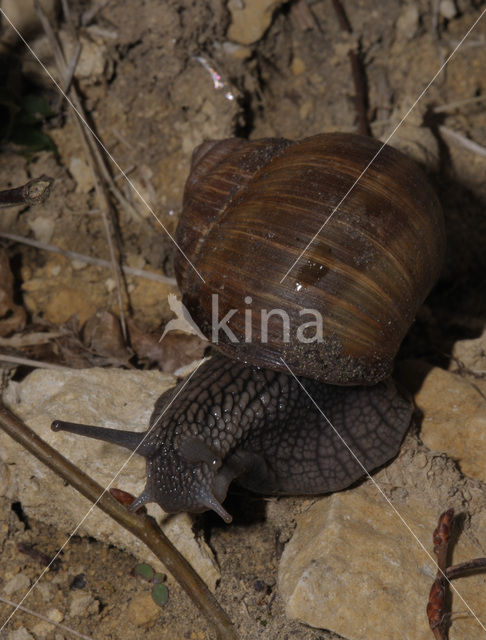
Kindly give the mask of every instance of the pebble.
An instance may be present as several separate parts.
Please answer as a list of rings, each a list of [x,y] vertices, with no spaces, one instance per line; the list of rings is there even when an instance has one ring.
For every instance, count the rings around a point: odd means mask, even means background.
[[[274,10],[281,4],[283,4],[283,0],[229,0],[227,5],[230,12],[232,21],[228,33],[228,38],[232,41],[245,45],[249,45],[258,41],[263,35],[271,23]]]
[[[52,601],[55,596],[56,592],[58,591],[58,587],[50,582],[41,581],[36,585],[36,589],[40,594],[44,601],[48,602]]]
[[[75,69],[75,77],[93,82],[103,76],[109,58],[107,54],[107,50],[102,41],[95,42],[90,38],[80,35],[79,40],[81,47],[81,51],[79,59]],[[75,49],[75,43],[69,33],[65,30],[60,30],[58,34],[63,45],[67,59],[70,59]]]
[[[30,580],[24,573],[19,573],[10,579],[3,587],[3,593],[5,596],[9,596],[17,592],[23,592],[27,590],[30,586]]]
[[[32,230],[34,234],[36,240],[45,243],[49,243],[52,237],[54,231],[55,225],[55,219],[49,218],[43,216],[39,216],[29,221],[29,226]]]
[[[452,353],[454,359],[451,362],[451,367],[457,368],[458,362],[475,373],[481,375],[486,373],[486,327],[479,337],[471,339],[457,341],[454,345]]]
[[[83,617],[87,615],[98,613],[100,606],[100,602],[89,593],[75,592],[72,596],[70,605],[69,614],[70,617],[81,616]]]
[[[410,40],[415,36],[418,30],[420,17],[418,9],[415,4],[405,4],[402,9],[396,24],[396,30],[397,38]]]
[[[48,637],[46,636],[53,631],[55,627],[47,621],[41,620],[32,629],[37,639]],[[64,618],[62,612],[57,609],[51,609],[45,614],[52,622],[56,623],[60,623]]]
[[[439,6],[439,12],[442,17],[449,20],[453,19],[457,14],[456,6],[453,0],[441,0]]]
[[[148,592],[136,595],[130,602],[128,610],[129,618],[132,623],[138,626],[143,626],[155,621],[161,614],[161,609],[154,601],[150,593]]]
[[[437,171],[439,166],[439,147],[436,139],[429,129],[421,126],[416,126],[406,121],[388,142],[388,133],[379,138],[384,142],[397,149],[423,166],[428,171]]]
[[[69,164],[69,171],[77,183],[76,190],[79,193],[87,193],[95,187],[94,182],[93,173],[91,169],[84,159],[80,157],[71,157]]]
[[[10,632],[8,636],[8,640],[35,640],[34,636],[29,633],[25,627],[20,627],[14,631]]]

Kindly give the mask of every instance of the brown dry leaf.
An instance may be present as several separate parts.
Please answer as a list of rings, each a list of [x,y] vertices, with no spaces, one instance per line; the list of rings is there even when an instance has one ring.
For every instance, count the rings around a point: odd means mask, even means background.
[[[84,325],[82,335],[84,345],[96,354],[117,362],[120,364],[127,364],[133,354],[129,352],[124,342],[119,320],[116,316],[104,310],[100,310],[94,315],[89,318]]]
[[[24,329],[26,321],[26,312],[24,308],[14,304],[13,298],[14,288],[14,279],[11,271],[7,254],[4,249],[0,253],[0,336],[6,336],[10,334]]]
[[[172,373],[181,367],[201,358],[208,345],[206,340],[201,340],[198,336],[171,330],[160,343],[160,334],[155,334],[142,331],[133,321],[129,320],[128,325],[131,344],[139,359],[146,360],[150,363],[156,363],[162,371]]]

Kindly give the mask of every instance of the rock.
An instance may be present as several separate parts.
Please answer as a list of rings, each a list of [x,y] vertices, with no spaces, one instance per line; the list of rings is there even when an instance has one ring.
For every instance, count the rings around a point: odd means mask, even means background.
[[[435,451],[444,452],[450,457],[457,461],[463,474],[486,482],[486,401],[479,391],[477,387],[458,375],[436,367],[431,369],[416,361],[408,361],[400,364],[398,370],[401,381],[423,379],[420,389],[414,393],[414,399],[417,406],[424,414],[420,436],[425,445]]]
[[[97,311],[88,294],[84,296],[79,289],[71,288],[66,288],[56,292],[53,291],[45,308],[45,315],[51,322],[57,325],[63,325],[72,315],[77,314],[80,324],[82,324]],[[25,283],[23,287],[24,291],[29,291],[28,286],[29,283]]]
[[[294,57],[290,66],[290,68],[294,76],[302,75],[306,71],[306,67],[305,62],[302,58],[298,57]]]
[[[451,361],[451,366],[457,368],[457,360],[462,365],[471,370],[477,374],[482,374],[486,373],[486,330],[485,328],[479,338],[457,341],[454,345],[452,353],[454,360]]]
[[[112,273],[110,268],[88,265],[82,269],[74,268],[71,261],[61,255],[52,255],[44,266],[36,268],[34,272],[22,274],[24,298],[24,305],[32,315],[39,315],[52,324],[61,325],[76,313],[81,325],[99,309],[111,310],[119,316],[118,299],[115,292],[108,296],[105,281]],[[173,285],[128,275],[127,282],[131,292],[130,300],[134,311],[134,320],[148,327],[157,328],[172,316],[168,304],[168,295],[175,293],[176,287]],[[163,273],[159,269],[156,273]]]
[[[398,39],[403,39],[408,40],[413,39],[417,32],[418,31],[420,16],[417,6],[414,4],[405,4],[402,8],[396,24],[396,34]]]
[[[380,139],[384,142],[387,141],[387,144],[397,149],[423,166],[428,171],[437,171],[439,164],[439,149],[437,141],[430,129],[408,123],[404,123],[391,138],[388,142],[387,140],[389,133],[384,134]]]
[[[33,636],[29,633],[25,627],[21,627],[11,632],[10,631],[8,636],[8,640],[35,640]]]
[[[69,61],[74,54],[77,43],[81,44],[81,52],[75,70],[75,77],[93,82],[101,78],[106,68],[108,57],[106,47],[100,39],[96,42],[89,37],[82,35],[74,42],[68,31],[64,30],[59,30],[59,36],[65,52],[66,57]]]
[[[226,41],[222,43],[222,48],[225,53],[233,57],[238,60],[244,60],[248,58],[252,55],[252,50],[250,46],[246,46],[235,43],[230,41]]]
[[[220,572],[212,552],[202,537],[197,539],[192,535],[187,535],[192,529],[192,519],[190,515],[186,513],[182,513],[175,517],[171,518],[163,528],[165,533],[176,545],[178,549],[203,578],[210,588],[214,589],[221,576]]]
[[[59,609],[55,608],[51,609],[47,612],[47,617],[51,620],[57,623],[61,623],[64,618],[64,615]]]
[[[412,638],[416,640],[430,640],[431,634],[425,614],[428,593],[437,570],[432,553],[432,535],[440,510],[419,490],[399,491],[392,503],[402,518],[386,503],[375,487],[368,482],[358,488],[335,494],[318,502],[299,518],[294,536],[285,549],[279,567],[279,590],[285,602],[287,615],[311,626],[330,630],[349,640],[394,640],[398,638]],[[484,576],[477,575],[469,583],[469,578],[456,584],[458,591],[479,618],[486,616],[486,599],[484,595]],[[484,555],[485,535],[478,531],[484,543],[482,549],[472,535],[461,535],[454,553],[454,562]],[[475,620],[470,617],[462,620],[455,619],[451,631],[450,640],[476,636],[479,629]],[[456,598],[454,608],[463,607]]]
[[[92,170],[83,158],[77,157],[71,157],[69,164],[69,171],[77,183],[76,192],[81,193],[88,193],[95,186],[93,174]]]
[[[91,595],[91,594],[83,592],[75,592],[72,596],[70,605],[69,614],[70,617],[74,617],[79,616],[84,618],[89,615],[99,613],[100,602]]]
[[[36,589],[40,594],[42,598],[46,602],[51,602],[54,598],[56,594],[59,589],[56,585],[50,582],[41,581],[36,585]]]
[[[149,591],[147,592],[136,595],[130,602],[128,610],[129,618],[134,625],[143,626],[155,621],[161,614],[161,609],[154,601]]]
[[[449,20],[453,19],[457,15],[457,11],[454,0],[440,0],[439,8],[439,12],[442,17]]]
[[[49,633],[53,631],[54,625],[46,621],[41,621],[35,625],[32,630],[37,638],[46,638]],[[63,613],[57,609],[54,608],[49,610],[45,615],[50,620],[54,623],[60,623],[64,618]]]
[[[249,45],[258,41],[263,35],[271,23],[274,10],[287,0],[230,0],[228,3],[228,8],[231,13],[231,17],[232,21],[228,31],[228,38],[232,41],[245,45]]]
[[[133,455],[125,469],[129,452],[119,447],[98,441],[51,430],[50,425],[55,418],[84,423],[142,431],[146,430],[155,400],[176,381],[172,375],[154,371],[143,371],[93,368],[85,370],[50,371],[36,370],[19,383],[11,382],[4,395],[6,405],[49,443],[106,488],[120,470],[120,476],[115,478],[114,485],[136,495],[140,494],[145,484],[145,463],[142,457]],[[4,433],[0,431],[0,462],[9,466],[11,471],[10,482],[5,491],[6,497],[20,501],[27,516],[50,523],[70,534],[90,509],[89,502],[23,449]],[[78,533],[91,536],[129,551],[142,561],[150,563],[157,570],[162,570],[162,565],[144,545],[98,509],[94,509],[82,523]],[[210,587],[214,588],[219,576],[217,566],[207,546],[194,540],[190,518],[184,513],[170,518],[170,525],[176,546],[184,548],[186,556]],[[161,510],[156,504],[148,505],[148,511],[160,520]]]
[[[278,583],[288,616],[315,627],[327,629],[349,640],[388,640],[399,638],[426,640],[431,637],[425,613],[429,590],[437,572],[436,559],[432,551],[432,535],[440,513],[451,507],[458,513],[468,513],[463,529],[451,550],[454,564],[485,555],[486,543],[485,533],[486,485],[461,474],[455,462],[442,453],[431,451],[418,440],[412,429],[407,436],[397,459],[373,476],[374,483],[382,488],[381,492],[369,481],[356,488],[334,494],[317,502],[298,518],[296,529],[280,560]],[[486,616],[485,579],[479,574],[469,583],[469,578],[455,582],[454,586],[475,615],[482,619]],[[409,361],[398,368],[399,378],[417,398],[430,370],[424,363]],[[456,640],[477,636],[478,628],[473,615],[459,619],[454,617],[449,638]],[[465,605],[456,592],[453,597],[453,611],[463,610]],[[437,392],[437,402],[449,392],[441,387]],[[429,417],[430,406],[424,404],[424,422]]]
[[[40,242],[49,243],[52,237],[54,231],[55,225],[55,220],[51,218],[47,218],[42,216],[37,217],[29,221],[29,226],[32,230],[36,239],[40,241]]]
[[[20,592],[25,593],[30,586],[30,580],[25,574],[19,573],[11,578],[3,587],[2,591],[5,596],[9,596],[15,593]]]

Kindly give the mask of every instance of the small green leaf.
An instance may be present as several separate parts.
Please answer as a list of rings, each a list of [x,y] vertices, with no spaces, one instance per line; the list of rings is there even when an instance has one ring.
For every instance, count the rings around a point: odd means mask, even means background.
[[[56,147],[53,141],[45,134],[36,127],[28,126],[18,127],[16,126],[12,131],[10,137],[11,141],[19,145],[26,147],[27,150],[32,152],[44,150],[50,150],[56,152]]]
[[[154,576],[154,572],[153,568],[149,565],[144,563],[141,563],[135,566],[135,573],[143,578],[147,580],[152,580],[153,576]]]
[[[153,578],[153,583],[155,584],[159,584],[165,581],[166,579],[166,578],[165,574],[160,573],[156,573]]]
[[[152,590],[152,597],[154,601],[157,605],[161,607],[167,603],[168,597],[168,588],[163,584],[155,584]]]
[[[23,110],[26,114],[35,116],[36,120],[49,117],[55,115],[48,103],[42,96],[34,94],[28,94],[22,97],[21,106]]]

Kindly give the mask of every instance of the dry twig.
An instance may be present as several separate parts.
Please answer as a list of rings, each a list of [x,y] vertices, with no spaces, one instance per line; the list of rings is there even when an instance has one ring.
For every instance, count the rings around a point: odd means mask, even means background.
[[[437,114],[438,113],[446,113],[451,112],[459,108],[473,104],[484,102],[486,99],[486,95],[481,95],[479,96],[475,96],[471,98],[464,99],[455,101],[441,105],[433,107],[432,111]]]
[[[471,140],[467,138],[461,134],[445,126],[441,125],[439,128],[439,132],[450,139],[453,140],[468,150],[474,153],[483,157],[486,157],[486,148]]]
[[[34,360],[32,359],[15,356],[8,354],[4,354],[0,353],[0,362],[4,362],[14,364],[18,366],[27,366],[36,368],[66,371],[72,369],[69,367],[52,363]]]
[[[50,193],[50,188],[53,182],[52,178],[43,175],[38,178],[33,179],[21,186],[0,191],[0,207],[5,207],[16,206],[20,204],[33,205],[40,204],[46,200]]]
[[[56,253],[64,256],[72,260],[78,260],[90,264],[107,268],[111,268],[110,262],[106,260],[89,256],[68,250],[52,245],[14,234],[4,232],[0,232],[0,238],[4,238],[20,243],[35,247],[46,251]],[[127,274],[170,285],[175,287],[177,283],[175,278],[169,277],[142,269],[134,268],[122,265],[122,270]]]
[[[16,349],[50,343],[49,342],[64,335],[63,331],[59,331],[55,332],[31,332],[23,335],[18,333],[8,337],[0,337],[0,347],[7,347]]]
[[[357,132],[362,135],[372,136],[367,114],[368,109],[367,82],[364,66],[361,54],[351,49],[348,53],[351,66],[356,95],[355,96],[355,101],[358,117],[358,121]],[[353,30],[340,0],[333,0],[333,4],[341,29],[346,32],[351,34]]]
[[[108,243],[113,272],[116,284],[120,321],[124,338],[127,342],[127,333],[123,302],[122,288],[124,290],[125,298],[130,299],[120,266],[120,249],[115,250],[114,241],[116,225],[113,219],[114,215],[110,202],[107,189],[103,180],[100,175],[104,176],[103,168],[109,173],[105,165],[96,140],[90,130],[83,123],[80,118],[86,121],[86,116],[76,87],[73,82],[69,91],[71,100],[75,106],[78,117],[76,120],[79,127],[88,162],[92,170],[96,190],[99,202]],[[36,12],[52,49],[59,75],[64,83],[71,77],[75,67],[68,68],[64,54],[50,23],[40,4],[39,0],[35,0]]]
[[[486,558],[479,558],[452,566],[447,566],[449,559],[451,530],[455,511],[451,508],[440,515],[437,528],[433,532],[434,551],[437,556],[438,571],[429,593],[429,598],[426,609],[429,625],[436,640],[447,640],[450,620],[450,613],[448,609],[448,589],[451,580],[466,575],[471,572],[486,569]]]
[[[50,624],[55,627],[63,630],[70,634],[83,640],[94,640],[92,637],[84,635],[69,627],[63,624],[56,622],[49,618],[33,610],[18,604],[0,595],[0,601],[16,609],[18,609],[32,616],[42,620]]]

